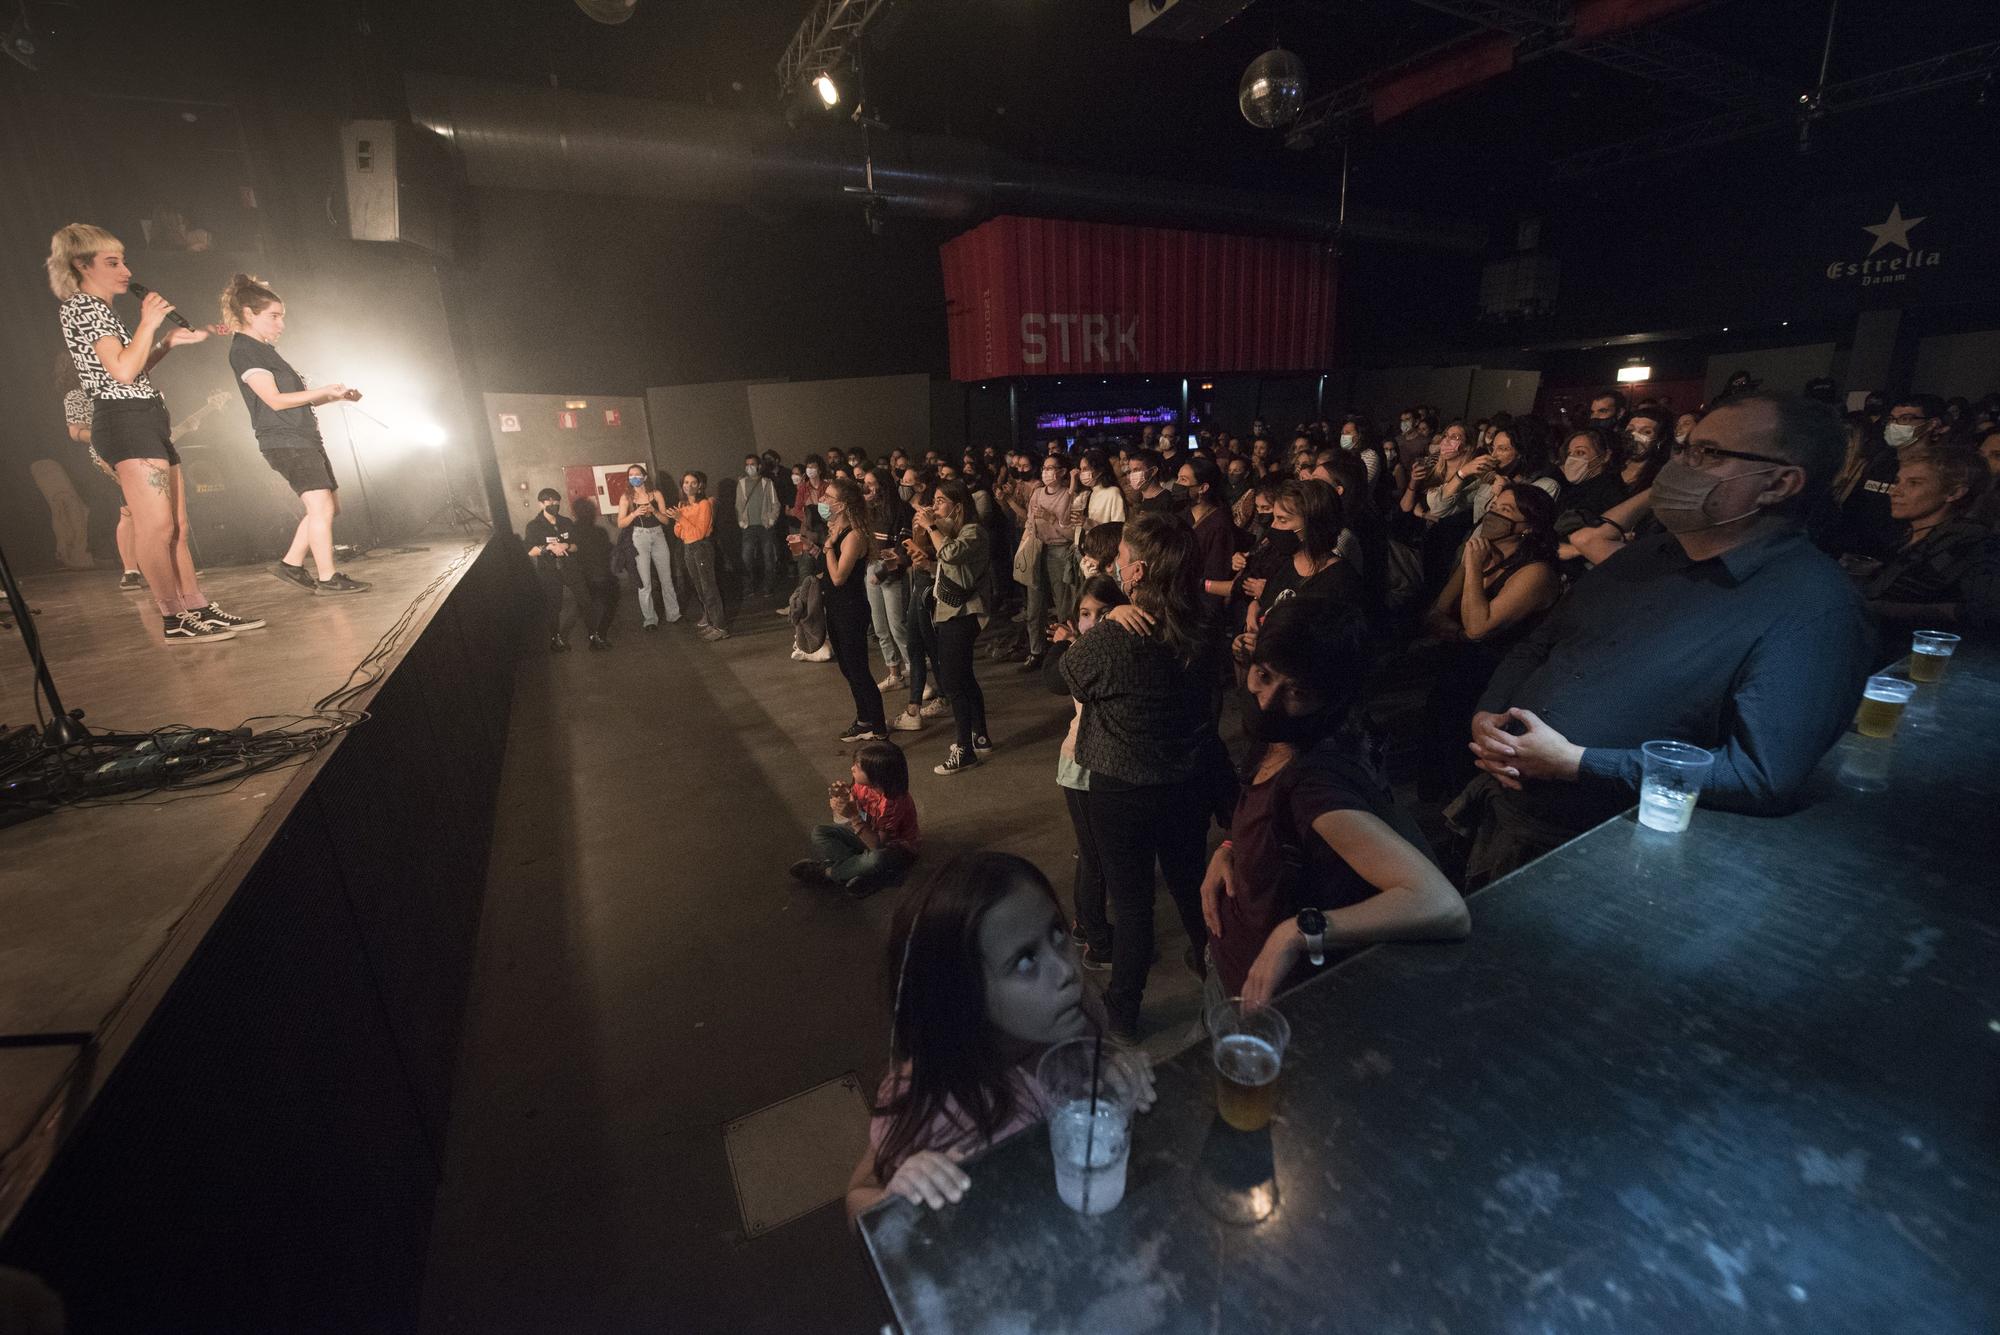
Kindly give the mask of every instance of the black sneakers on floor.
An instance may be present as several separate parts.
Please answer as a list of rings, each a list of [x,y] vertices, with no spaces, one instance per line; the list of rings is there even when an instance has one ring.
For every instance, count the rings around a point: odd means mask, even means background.
[[[884,740],[888,734],[882,728],[856,721],[837,739],[844,743],[877,740]]]
[[[975,753],[968,752],[954,743],[948,750],[945,760],[940,764],[934,767],[933,772],[940,776],[949,776],[957,774],[976,766],[978,762]]]
[[[319,595],[334,595],[360,593],[369,590],[372,586],[368,583],[354,580],[342,573],[336,572],[327,579],[316,581],[312,590]]]
[[[613,646],[602,636],[594,633],[588,636],[588,648],[593,651],[609,651]]]
[[[302,588],[309,592],[314,592],[318,582],[313,574],[302,566],[293,566],[281,560],[274,564],[272,572],[276,577]]]
[[[122,574],[118,584],[119,591],[130,592],[141,590],[146,587],[142,575],[137,571],[128,570]]]
[[[223,630],[240,631],[261,628],[267,624],[264,619],[242,617],[228,612],[212,602],[203,607],[190,609],[188,614],[194,616],[203,623]]]
[[[170,644],[211,643],[233,639],[237,631],[203,621],[192,612],[183,612],[176,615],[163,617],[163,633],[165,641]]]

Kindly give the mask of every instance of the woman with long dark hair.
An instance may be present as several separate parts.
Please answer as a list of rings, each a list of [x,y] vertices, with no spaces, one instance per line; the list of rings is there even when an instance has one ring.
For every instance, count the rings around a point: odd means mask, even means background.
[[[1254,601],[1249,624],[1283,601],[1293,598],[1323,599],[1360,607],[1366,604],[1366,589],[1356,568],[1339,554],[1338,545],[1344,526],[1344,508],[1340,497],[1328,483],[1314,479],[1287,481],[1273,506],[1273,529],[1296,534],[1298,545],[1292,556],[1265,579],[1246,579],[1244,586]]]
[[[938,483],[930,507],[916,509],[913,522],[935,549],[934,597],[939,667],[956,726],[956,740],[934,772],[941,776],[953,776],[977,764],[980,752],[990,751],[983,693],[974,670],[974,643],[989,612],[990,552],[985,534],[975,517],[974,500],[965,483],[953,480]]]
[[[819,503],[829,506],[821,583],[828,635],[834,657],[849,686],[855,708],[854,721],[841,735],[841,741],[884,740],[888,732],[883,701],[869,667],[867,645],[871,617],[864,587],[865,571],[873,545],[866,527],[866,514],[860,487],[850,479],[835,477],[823,488]]]
[[[1444,661],[1425,708],[1425,740],[1418,795],[1425,801],[1448,801],[1472,775],[1472,758],[1464,744],[1465,729],[1484,687],[1508,649],[1540,620],[1561,594],[1555,529],[1556,503],[1544,490],[1527,481],[1506,485],[1490,503],[1475,532],[1466,540],[1459,565],[1431,608],[1427,628],[1445,643]]]
[[[885,692],[902,686],[912,653],[907,638],[907,565],[899,542],[909,534],[910,507],[900,498],[887,468],[865,469],[860,478],[873,555],[867,568],[865,585],[874,634],[886,667],[886,675],[875,684]]]
[[[1195,540],[1196,552],[1188,577],[1208,603],[1211,611],[1219,612],[1235,587],[1232,560],[1237,548],[1237,531],[1227,504],[1222,473],[1212,459],[1200,453],[1187,455],[1180,465],[1176,478]]]
[[[1078,639],[1059,664],[1063,682],[1083,708],[1075,749],[1076,762],[1092,774],[1083,803],[1116,921],[1111,982],[1105,996],[1112,1034],[1122,1042],[1135,1042],[1154,940],[1154,867],[1158,864],[1193,946],[1188,961],[1199,973],[1205,936],[1199,898],[1207,829],[1220,752],[1213,732],[1213,689],[1220,667],[1218,632],[1185,572],[1196,559],[1193,534],[1176,515],[1141,513],[1125,524],[1118,553],[1118,579],[1132,605],[1107,612],[1104,621]]]
[[[1046,1114],[1033,1065],[1050,1045],[1103,1032],[1102,1008],[1085,986],[1055,892],[1040,871],[1021,857],[974,851],[954,858],[897,908],[885,961],[885,989],[892,1004],[891,1065],[873,1106],[869,1145],[850,1180],[845,1204],[851,1219],[890,1194],[933,1209],[960,1199],[972,1183],[959,1161],[1033,1124]],[[1105,1061],[1120,1063],[1137,1088],[1140,1111],[1154,1103],[1152,1073],[1143,1053],[1125,1054],[1105,1050]]]

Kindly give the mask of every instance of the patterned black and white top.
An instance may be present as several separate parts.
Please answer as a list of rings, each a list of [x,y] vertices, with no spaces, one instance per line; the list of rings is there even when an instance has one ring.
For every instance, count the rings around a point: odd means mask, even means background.
[[[140,400],[161,398],[148,377],[142,373],[130,385],[117,381],[104,369],[95,352],[96,340],[106,336],[116,337],[122,345],[129,346],[132,340],[109,305],[100,299],[84,293],[79,293],[60,304],[60,321],[65,342],[85,393],[93,400]]]
[[[88,427],[92,425],[93,416],[90,398],[82,389],[75,389],[67,392],[64,397],[64,418],[67,425]]]

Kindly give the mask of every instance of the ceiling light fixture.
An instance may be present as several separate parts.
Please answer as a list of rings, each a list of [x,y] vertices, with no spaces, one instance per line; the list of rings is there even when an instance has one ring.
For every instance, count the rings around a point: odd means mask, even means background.
[[[813,85],[823,105],[829,109],[836,107],[841,99],[839,87],[829,73],[822,71],[813,81]]]

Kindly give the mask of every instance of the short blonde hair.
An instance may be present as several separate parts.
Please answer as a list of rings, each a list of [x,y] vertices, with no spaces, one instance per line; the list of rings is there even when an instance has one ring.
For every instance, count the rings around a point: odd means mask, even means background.
[[[72,223],[54,233],[46,263],[50,286],[56,297],[66,300],[80,291],[76,265],[89,263],[106,250],[123,250],[123,243],[107,231],[89,223]]]

